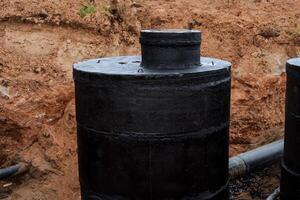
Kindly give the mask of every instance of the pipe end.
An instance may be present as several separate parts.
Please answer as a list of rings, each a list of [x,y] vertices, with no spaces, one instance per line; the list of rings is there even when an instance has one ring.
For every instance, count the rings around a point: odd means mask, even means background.
[[[163,29],[159,30],[142,30],[141,33],[140,40],[142,51],[142,66],[147,68],[166,69],[184,69],[196,67],[200,65],[200,52],[201,36],[201,32],[197,30],[179,29]]]

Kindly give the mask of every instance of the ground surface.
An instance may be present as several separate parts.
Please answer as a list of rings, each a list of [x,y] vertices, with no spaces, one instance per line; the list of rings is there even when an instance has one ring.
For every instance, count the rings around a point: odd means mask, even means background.
[[[278,163],[272,166],[262,169],[257,170],[254,172],[241,178],[234,180],[233,179],[230,183],[231,197],[232,200],[264,200],[279,186],[280,174],[280,167]]]
[[[231,155],[233,155],[280,138],[282,134],[285,83],[284,64],[287,58],[300,55],[300,0],[208,0],[160,0],[156,1],[144,0],[110,0],[105,1],[95,0],[86,1],[58,0],[0,0],[0,150],[0,166],[5,166],[17,161],[31,162],[30,172],[24,177],[12,181],[13,185],[5,188],[9,194],[8,200],[57,200],[79,199],[79,188],[77,170],[74,98],[71,63],[84,59],[112,55],[130,55],[139,53],[138,37],[140,28],[191,28],[203,30],[202,55],[228,60],[233,63],[231,145]],[[245,199],[258,199],[248,195]]]

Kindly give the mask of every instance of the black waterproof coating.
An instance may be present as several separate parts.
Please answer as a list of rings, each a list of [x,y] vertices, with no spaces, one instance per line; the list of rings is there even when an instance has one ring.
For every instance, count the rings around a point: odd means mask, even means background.
[[[285,124],[284,154],[282,163],[281,178],[281,200],[293,200],[300,199],[300,58],[295,58],[287,61],[286,70],[287,75],[286,98]]]
[[[154,31],[142,31],[141,38],[143,57],[135,56],[102,58],[81,62],[74,65],[74,73],[76,96],[76,107],[78,130],[78,145],[80,180],[83,200],[211,200],[228,200],[228,145],[230,98],[230,63],[225,61],[211,58],[201,58],[201,65],[199,52],[200,38],[200,32],[187,30],[170,30]],[[151,53],[146,50],[148,46],[151,46]],[[160,36],[164,39],[159,41]]]
[[[166,30],[162,31],[156,30],[145,30],[141,31],[141,35],[140,39],[142,56],[142,63],[143,67],[149,68],[162,69],[184,69],[196,67],[200,66],[200,51],[201,35],[199,31],[191,30]]]

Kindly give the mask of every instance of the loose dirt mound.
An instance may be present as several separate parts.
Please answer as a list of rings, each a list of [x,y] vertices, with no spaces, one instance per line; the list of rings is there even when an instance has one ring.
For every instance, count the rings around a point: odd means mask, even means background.
[[[184,0],[134,1],[124,0],[99,1],[95,0],[86,1],[56,0],[49,1],[25,0],[0,1],[0,136],[0,167],[19,161],[29,162],[32,166],[29,174],[20,180],[14,180],[13,192],[8,199],[28,200],[79,199],[79,188],[77,170],[76,145],[76,131],[72,74],[71,64],[83,59],[113,55],[130,55],[139,53],[138,33],[141,28],[195,28],[203,31],[202,55],[226,59],[233,63],[232,104],[231,155],[235,154],[281,137],[282,133],[285,78],[284,65],[286,59],[300,54],[300,24],[296,24],[300,17],[300,0],[274,1],[252,0],[242,1],[202,0],[198,1]]]

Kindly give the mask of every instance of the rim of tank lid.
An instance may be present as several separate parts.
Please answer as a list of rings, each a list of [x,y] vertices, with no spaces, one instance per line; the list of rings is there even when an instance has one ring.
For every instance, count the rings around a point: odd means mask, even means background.
[[[193,29],[169,29],[165,28],[167,29],[145,29],[141,30],[141,32],[145,32],[158,33],[189,33],[193,32],[197,33],[201,32],[201,31]]]
[[[288,60],[287,59],[287,64],[294,67],[300,67],[300,57],[296,57],[298,58],[292,58]]]
[[[142,44],[151,45],[156,45],[160,46],[165,45],[199,45],[201,42],[201,31],[197,30],[181,29],[157,29],[159,30],[153,29],[148,29],[146,30],[141,30],[140,37],[140,43]]]
[[[141,56],[120,56],[118,57],[109,57],[87,60],[75,63],[73,67],[74,72],[80,73],[97,75],[104,76],[132,76],[136,77],[141,76],[156,76],[154,77],[163,76],[190,76],[202,74],[207,75],[213,74],[225,70],[229,70],[231,66],[230,62],[214,58],[205,57],[201,57],[200,61],[202,65],[194,68],[180,69],[173,70],[167,69],[154,69],[144,68],[140,65],[141,61]]]

